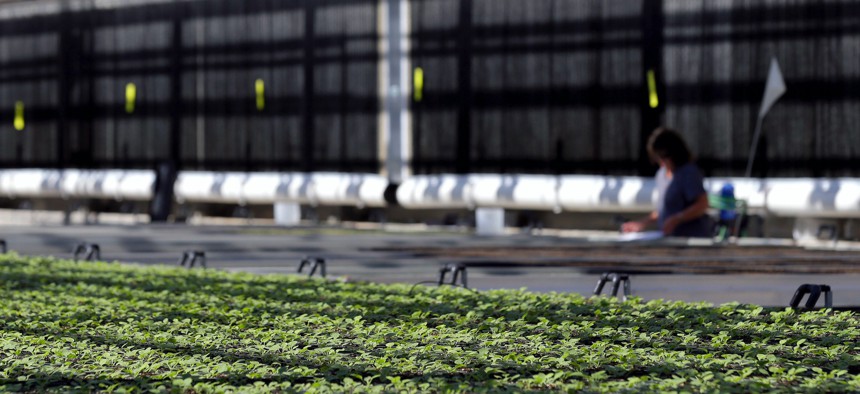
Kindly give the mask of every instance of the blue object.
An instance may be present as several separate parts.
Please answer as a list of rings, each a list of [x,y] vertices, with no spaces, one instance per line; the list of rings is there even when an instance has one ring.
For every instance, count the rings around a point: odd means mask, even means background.
[[[720,196],[727,200],[733,201],[735,198],[734,191],[734,187],[731,183],[727,183],[722,186],[720,192]],[[736,217],[737,213],[735,209],[720,209],[719,214],[720,221],[726,222],[734,220]]]

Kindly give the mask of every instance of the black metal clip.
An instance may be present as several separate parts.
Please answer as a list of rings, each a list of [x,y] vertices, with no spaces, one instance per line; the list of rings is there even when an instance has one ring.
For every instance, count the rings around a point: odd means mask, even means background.
[[[73,252],[75,261],[79,261],[79,257],[82,253],[84,256],[84,260],[87,261],[101,260],[100,249],[100,245],[93,243],[82,243],[77,245]]]
[[[594,291],[594,295],[600,295],[603,290],[604,286],[608,281],[612,281],[612,290],[611,295],[617,297],[621,286],[623,283],[623,291],[622,300],[626,301],[628,296],[631,294],[629,275],[625,273],[606,272],[603,273],[598,281]]]
[[[310,271],[308,277],[312,277],[318,268],[320,269],[320,276],[324,278],[326,277],[326,263],[325,259],[317,257],[306,257],[301,260],[298,270],[298,273],[302,273],[303,270],[306,265],[310,265]]]
[[[464,288],[468,288],[467,281],[466,266],[458,263],[449,263],[440,269],[440,275],[438,285],[442,285],[445,284],[445,278],[448,272],[452,273],[452,278],[449,284],[456,287],[458,279],[460,279],[461,283]]]
[[[814,284],[803,284],[797,289],[790,302],[790,307],[793,308],[798,309],[800,302],[804,295],[809,294],[807,301],[803,309],[810,309],[814,308],[823,291],[825,295],[825,307],[832,307],[833,303],[833,297],[831,289],[829,285],[822,284],[818,285]]]
[[[189,269],[193,267],[195,263],[199,261],[201,267],[206,268],[206,259],[205,252],[200,250],[186,250],[183,254],[179,262],[179,265],[184,267],[187,262]]]
[[[7,248],[7,244],[5,240],[1,239],[0,240],[0,252],[1,250],[4,254],[8,252]]]

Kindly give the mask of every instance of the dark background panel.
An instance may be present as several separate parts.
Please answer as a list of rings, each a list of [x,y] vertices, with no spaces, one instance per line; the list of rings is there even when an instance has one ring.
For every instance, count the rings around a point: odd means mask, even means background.
[[[738,175],[744,172],[771,58],[777,58],[787,85],[787,92],[765,118],[762,127],[762,138],[752,174],[759,176],[857,176],[858,170],[849,161],[858,157],[860,138],[856,125],[860,124],[858,78],[860,70],[860,3],[853,1],[821,1],[693,2],[682,0],[664,0],[665,26],[664,66],[667,101],[666,122],[683,131],[698,154],[707,172],[713,175]]]
[[[183,169],[240,170],[306,170],[335,168],[344,171],[378,171],[378,99],[377,2],[368,0],[341,1],[199,0],[144,3],[106,8],[83,2],[70,9],[67,2],[13,3],[0,6],[0,106],[0,167],[152,168],[168,161]],[[26,129],[20,133],[13,129],[14,107],[18,100],[26,104]],[[134,109],[127,108],[126,94],[129,83],[136,87]],[[258,108],[256,81],[264,83],[263,102]]]
[[[424,70],[425,89],[422,101],[412,103],[414,126],[414,168],[417,173],[449,172],[601,173],[616,174],[635,172],[640,153],[642,69],[641,26],[642,3],[638,1],[585,1],[545,0],[525,2],[512,0],[413,0],[412,5],[412,64]]]
[[[789,90],[764,120],[754,176],[859,176],[853,164],[860,155],[860,2],[844,0],[726,2],[667,0],[410,0],[409,61],[425,73],[422,100],[411,100],[413,172],[575,173],[649,175],[655,170],[643,148],[648,135],[660,123],[676,128],[686,136],[707,176],[740,176],[745,168],[770,58],[778,58]],[[380,67],[379,2],[375,0],[192,0],[130,4],[110,9],[90,2],[49,1],[4,3],[0,8],[0,167],[151,168],[170,161],[180,169],[235,170],[379,171]],[[659,104],[651,107],[646,75],[653,71]],[[24,103],[25,130],[14,130],[16,102]],[[134,111],[126,110],[126,88],[131,82],[137,87]],[[264,106],[257,108],[256,81],[264,83]]]

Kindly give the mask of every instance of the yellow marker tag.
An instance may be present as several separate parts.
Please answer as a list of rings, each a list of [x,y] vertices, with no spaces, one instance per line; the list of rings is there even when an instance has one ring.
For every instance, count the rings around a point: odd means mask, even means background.
[[[423,69],[419,67],[414,69],[413,78],[414,87],[413,91],[413,95],[414,101],[419,102],[422,100],[423,96],[424,76]]]
[[[126,86],[126,102],[125,109],[128,114],[132,114],[135,110],[136,92],[136,85],[133,83],[128,83]]]
[[[14,128],[18,131],[23,131],[25,127],[24,110],[24,103],[21,101],[17,101],[15,105],[15,109]]]
[[[651,108],[657,108],[659,104],[658,96],[657,91],[655,74],[653,69],[647,71],[647,81],[649,92],[649,104]]]
[[[265,106],[265,87],[263,79],[257,79],[255,82],[256,100],[256,104],[258,111],[264,110]]]

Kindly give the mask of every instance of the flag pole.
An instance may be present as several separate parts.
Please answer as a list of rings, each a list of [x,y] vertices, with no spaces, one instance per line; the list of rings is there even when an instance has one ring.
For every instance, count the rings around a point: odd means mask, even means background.
[[[748,158],[745,174],[745,178],[750,178],[752,174],[752,169],[756,154],[760,137],[763,120],[774,103],[785,93],[786,89],[785,82],[780,71],[777,59],[773,56],[770,66],[760,109],[757,117],[752,144]],[[734,232],[737,237],[741,236],[739,232],[742,222],[742,216],[739,220],[737,217],[734,227]],[[744,206],[744,215],[746,210],[746,206]]]
[[[754,135],[753,142],[750,152],[748,161],[745,173],[745,177],[747,178],[751,177],[752,167],[755,157],[760,136],[762,121],[764,116],[759,116],[756,123]]]
[[[761,127],[764,116],[760,115],[757,118],[752,146],[750,152],[744,178],[750,178],[759,140],[760,137]],[[735,234],[736,240],[740,238],[740,232],[743,219],[743,215],[745,215],[747,207],[743,206],[743,213],[740,217],[736,217],[733,229],[733,234]],[[737,210],[737,205],[735,207]]]
[[[760,138],[762,122],[768,112],[773,105],[786,91],[786,87],[776,58],[774,57],[771,62],[761,106],[758,114],[751,148],[745,173],[745,177],[751,177],[752,171],[752,167]]]

